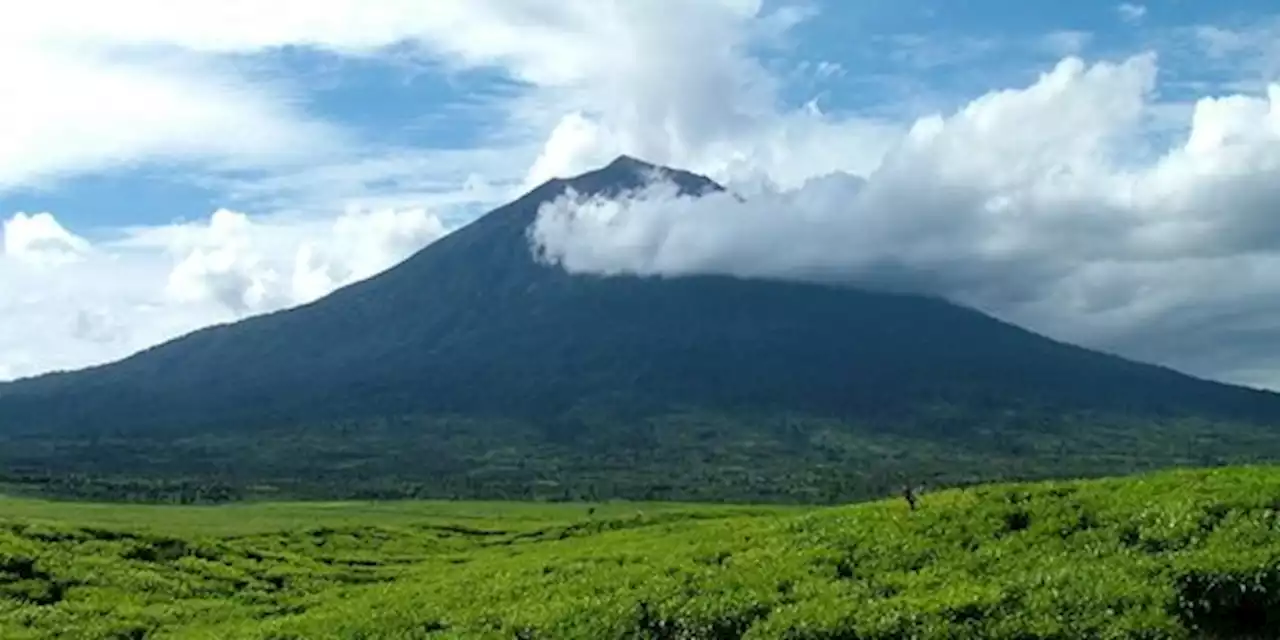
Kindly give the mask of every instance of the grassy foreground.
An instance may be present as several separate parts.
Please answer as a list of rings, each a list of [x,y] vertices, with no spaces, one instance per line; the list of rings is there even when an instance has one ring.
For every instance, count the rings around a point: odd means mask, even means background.
[[[184,507],[101,505],[0,499],[0,634],[1,638],[272,638],[652,638],[656,639],[1089,638],[1280,638],[1280,468],[1251,467],[1165,473],[1112,480],[985,486],[926,495],[915,513],[901,500],[819,509],[617,504],[595,506],[462,503],[314,503]]]

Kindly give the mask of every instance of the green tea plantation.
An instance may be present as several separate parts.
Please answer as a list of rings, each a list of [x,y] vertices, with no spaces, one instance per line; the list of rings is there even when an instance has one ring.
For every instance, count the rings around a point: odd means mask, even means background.
[[[854,640],[912,638],[1280,638],[1280,468],[1236,467],[1089,481],[991,485],[924,493],[915,511],[901,498],[828,509],[631,503],[569,504],[429,502],[244,504],[200,507],[83,504],[19,499],[0,500],[0,639],[136,639],[443,639],[448,638]]]

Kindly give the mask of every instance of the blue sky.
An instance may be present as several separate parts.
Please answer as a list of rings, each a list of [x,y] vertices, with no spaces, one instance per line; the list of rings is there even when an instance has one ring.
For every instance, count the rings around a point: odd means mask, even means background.
[[[1213,25],[1243,35],[1269,7],[1261,1],[1202,3],[1172,0],[1162,3],[1121,5],[1113,2],[1023,3],[1001,0],[961,2],[815,2],[789,5],[810,15],[785,34],[785,42],[761,44],[756,52],[785,82],[778,97],[792,109],[814,100],[826,112],[876,115],[905,121],[938,110],[950,110],[992,88],[1025,84],[1064,55],[1119,56],[1153,48],[1179,67],[1164,66],[1164,90],[1173,98],[1200,95],[1177,85],[1173,78],[1216,84],[1236,81],[1229,71],[1203,64],[1204,50],[1191,44],[1195,29]],[[465,149],[488,145],[503,116],[499,97],[519,94],[523,88],[500,68],[459,68],[434,59],[407,43],[391,43],[375,53],[355,56],[299,44],[268,48],[232,59],[248,79],[280,85],[307,115],[341,127],[367,155],[391,149]],[[7,211],[55,211],[66,226],[85,230],[127,224],[158,224],[205,217],[217,206],[252,206],[256,201],[210,177],[207,166],[187,166],[166,157],[57,173],[50,179],[15,185],[0,192],[0,207]],[[374,177],[363,186],[379,194],[397,195],[401,185],[394,177]],[[237,178],[250,181],[261,174],[250,170]],[[519,175],[492,176],[492,180],[519,180]],[[785,6],[766,2],[763,12]]]
[[[1176,0],[1150,6],[1109,2],[1037,3],[983,0],[960,2],[818,2],[790,5],[811,15],[791,29],[782,43],[761,44],[757,54],[786,81],[779,96],[786,107],[796,108],[810,101],[833,113],[874,114],[905,120],[937,110],[950,110],[992,88],[1025,84],[1064,55],[1116,56],[1159,46],[1161,55],[1187,66],[1162,71],[1213,84],[1237,80],[1212,68],[1193,68],[1202,51],[1169,43],[1195,38],[1191,30],[1210,25],[1244,30],[1268,7],[1266,2],[1200,3]],[[283,85],[307,115],[340,126],[361,145],[376,149],[466,149],[489,144],[503,111],[493,104],[501,96],[520,93],[521,87],[499,69],[453,68],[402,43],[393,43],[374,55],[350,56],[303,45],[269,48],[231,62],[247,69],[248,79]],[[63,173],[47,181],[16,185],[0,193],[0,206],[9,211],[55,211],[66,226],[81,228],[135,224],[158,224],[207,216],[217,206],[253,205],[255,200],[210,180],[207,166],[188,167],[164,158]],[[400,185],[394,177],[371,178],[370,190],[395,195]],[[1173,97],[1186,92],[1168,81],[1163,88]],[[239,179],[250,180],[262,174],[250,171]]]
[[[106,361],[204,325],[297,304],[381,270],[542,179],[589,170],[622,152],[703,172],[738,187],[791,194],[773,205],[803,209],[823,200],[812,180],[835,172],[859,178],[850,194],[892,192],[891,177],[910,168],[921,190],[983,189],[983,203],[1018,202],[1050,180],[1043,156],[1061,155],[1074,175],[1090,175],[1085,207],[1122,209],[1105,220],[1147,243],[1100,254],[1100,238],[1053,246],[1045,238],[1070,236],[1053,216],[1025,203],[1004,222],[948,213],[946,202],[893,222],[865,217],[911,207],[887,199],[873,211],[825,210],[790,217],[773,211],[769,234],[796,233],[794,256],[752,254],[730,224],[698,230],[723,253],[680,255],[679,269],[745,272],[741,256],[798,270],[839,267],[856,280],[861,272],[813,237],[855,240],[872,223],[886,232],[887,260],[902,262],[935,292],[1057,336],[1218,378],[1269,385],[1280,379],[1257,343],[1280,343],[1268,320],[1275,310],[1255,300],[1274,292],[1262,273],[1272,247],[1237,240],[1267,235],[1248,214],[1272,195],[1245,191],[1237,213],[1184,210],[1227,180],[1271,176],[1267,87],[1280,80],[1280,10],[1264,2],[1033,3],[998,0],[931,2],[743,0],[440,0],[282,0],[278,3],[126,0],[107,6],[87,0],[49,0],[26,7],[0,27],[0,76],[20,99],[0,108],[0,220],[4,220],[5,254],[0,257],[0,378]],[[950,147],[920,156],[908,131],[932,126],[946,133],[926,144],[970,145],[970,153],[1004,154],[983,173],[942,165]],[[1170,234],[1223,227],[1221,250],[1188,249]],[[947,261],[913,243],[941,229],[958,235]],[[1165,185],[1141,199],[1173,166],[1201,193]],[[1239,287],[1193,287],[1191,274],[1221,274]],[[1172,157],[1197,135],[1215,155]],[[1020,259],[1017,280],[991,255]],[[926,276],[937,270],[974,275],[958,281]],[[1220,109],[1197,101],[1234,96]]]

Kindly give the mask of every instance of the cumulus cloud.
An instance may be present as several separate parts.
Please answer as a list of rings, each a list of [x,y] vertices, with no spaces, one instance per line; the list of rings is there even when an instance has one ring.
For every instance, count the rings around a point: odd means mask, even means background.
[[[16,215],[5,222],[5,254],[0,257],[0,317],[5,323],[0,335],[0,373],[12,377],[95,364],[119,358],[201,327],[308,302],[385,269],[448,232],[436,215],[420,208],[403,209],[353,209],[328,218],[260,217],[223,209],[198,222],[128,229],[119,237],[105,238],[92,243],[65,230],[51,214]]]
[[[0,234],[3,238],[3,256],[16,261],[32,264],[62,263],[79,259],[89,250],[89,242],[69,232],[48,211],[31,215],[20,212],[4,222],[0,230]]]
[[[974,101],[950,117],[934,116],[919,120],[865,177],[841,172],[810,179],[799,188],[764,192],[740,202],[728,193],[700,199],[672,198],[662,184],[636,198],[614,202],[565,200],[543,212],[534,228],[534,235],[545,254],[574,270],[624,270],[645,273],[678,273],[716,269],[743,275],[765,275],[810,267],[828,260],[857,272],[898,260],[915,263],[968,258],[965,262],[1003,261],[1042,254],[1035,242],[1048,240],[1037,232],[1046,225],[1110,225],[1108,217],[1091,212],[1067,214],[1076,190],[1113,179],[1112,165],[1098,163],[1139,117],[1154,74],[1154,59],[1144,56],[1116,65],[1085,66],[1079,59],[1067,59],[1027,90],[993,92]],[[792,235],[798,241],[778,247],[778,232]],[[734,254],[754,244],[747,256]]]
[[[173,260],[164,292],[177,302],[213,302],[238,315],[277,309],[312,301],[334,289],[374,275],[444,235],[448,231],[438,217],[422,208],[400,209],[350,210],[323,222],[282,216],[258,221],[243,213],[222,209],[214,212],[207,221],[134,231],[120,246],[163,249]]]
[[[215,212],[207,224],[190,229],[190,234],[181,234],[170,247],[174,250],[185,251],[185,255],[170,271],[166,289],[167,293],[178,301],[214,301],[240,315],[256,308],[281,306],[285,301],[276,299],[270,294],[280,276],[254,248],[252,236],[252,224],[246,215],[222,209]]]
[[[623,153],[732,180],[750,180],[765,176],[775,183],[793,185],[816,173],[836,170],[865,171],[897,132],[893,125],[869,118],[827,116],[814,102],[791,110],[781,98],[782,81],[754,51],[781,44],[788,29],[810,15],[790,4],[768,13],[759,2],[704,1],[680,3],[681,20],[671,20],[669,2],[598,3],[567,20],[580,25],[586,37],[566,39],[550,50],[554,57],[528,56],[516,69],[519,76],[542,88],[539,98],[554,102],[549,135],[526,177],[526,186],[590,170]],[[830,153],[835,144],[844,147],[844,153]],[[831,76],[831,64],[820,67]]]
[[[950,114],[921,118],[865,176],[839,173],[813,178],[797,188],[766,191],[743,200],[723,193],[698,199],[679,196],[661,184],[619,202],[565,198],[542,211],[530,234],[536,253],[572,271],[669,275],[699,273],[844,282],[945,296],[1052,333],[1216,376],[1248,371],[1280,353],[1265,317],[1276,309],[1254,298],[1275,299],[1280,283],[1269,268],[1280,260],[1275,208],[1280,198],[1280,86],[1272,86],[1266,95],[1235,95],[1199,100],[1178,144],[1152,152],[1144,149],[1142,124],[1155,99],[1157,64],[1153,55],[1140,55],[1115,63],[1067,58],[1028,87],[989,92]],[[1223,335],[1251,346],[1224,358]]]
[[[335,221],[327,238],[320,241],[306,243],[296,252],[291,295],[299,303],[311,301],[338,287],[371,277],[416,250],[444,236],[449,231],[438,217],[420,208],[395,210],[389,209],[347,212]]]

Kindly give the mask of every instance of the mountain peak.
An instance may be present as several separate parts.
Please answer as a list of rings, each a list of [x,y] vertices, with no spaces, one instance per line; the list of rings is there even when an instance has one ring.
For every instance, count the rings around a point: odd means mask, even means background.
[[[607,170],[620,171],[674,171],[674,169],[659,166],[626,154],[621,154],[603,168]]]
[[[584,195],[612,197],[644,187],[656,178],[674,183],[682,195],[699,195],[724,190],[721,186],[705,176],[683,170],[655,164],[624,154],[601,168],[564,180],[565,185]]]

